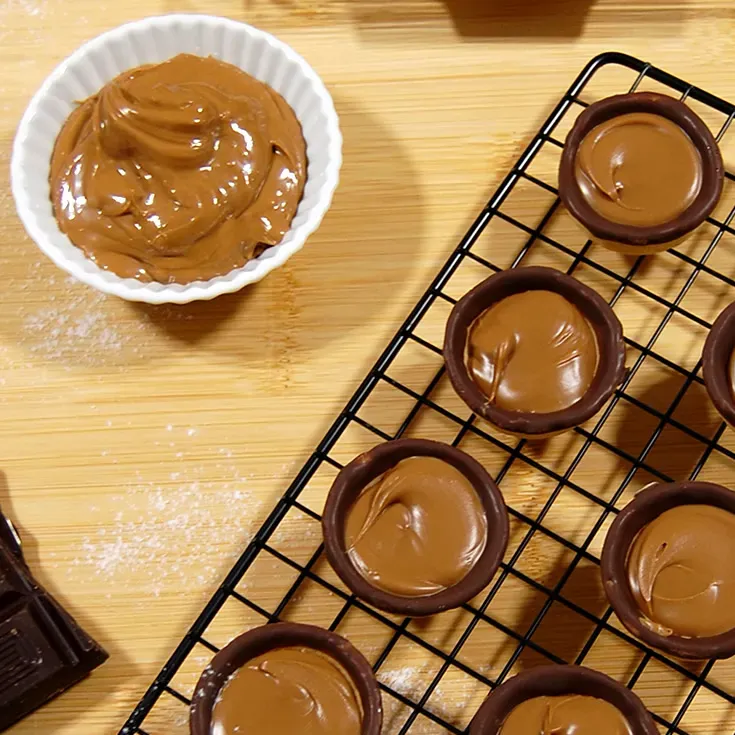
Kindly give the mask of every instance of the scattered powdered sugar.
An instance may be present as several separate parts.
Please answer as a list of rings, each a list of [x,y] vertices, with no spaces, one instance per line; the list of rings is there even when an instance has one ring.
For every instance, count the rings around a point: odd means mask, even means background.
[[[89,17],[80,13],[79,3],[52,2],[48,0],[0,0],[0,39],[12,32],[13,36],[13,43],[19,47],[26,41],[40,42],[47,43],[59,18],[73,18],[75,26],[89,25]],[[24,62],[36,64],[36,57],[31,54],[28,59],[15,60],[16,67]],[[24,27],[17,24],[20,19],[26,20]],[[9,21],[11,16],[15,16],[13,25]],[[12,27],[12,31],[7,30]]]
[[[427,671],[425,666],[406,666],[396,669],[380,670],[377,676],[378,680],[385,685],[396,692],[414,701],[418,701],[425,690],[427,685]]]
[[[72,359],[76,363],[91,365],[106,364],[109,360],[110,353],[119,353],[125,348],[136,354],[140,349],[134,342],[137,333],[146,328],[146,320],[130,321],[124,324],[120,323],[119,315],[112,314],[109,305],[109,297],[80,284],[71,278],[65,278],[65,284],[67,288],[58,296],[51,292],[44,304],[32,311],[26,306],[22,315],[23,336],[22,345],[32,353],[47,360]],[[46,293],[56,282],[55,277],[46,275],[44,279]],[[23,289],[35,289],[38,285],[31,278],[19,287]]]
[[[466,710],[471,706],[474,689],[471,684],[467,687],[460,687],[457,682],[450,683],[443,680],[437,684],[424,708],[447,721],[462,726],[467,714]],[[435,669],[423,664],[378,671],[377,679],[389,688],[416,703],[422,698],[435,675]],[[384,694],[383,698],[385,713],[385,734],[390,735],[400,732],[409,710],[393,697]],[[417,734],[437,732],[437,726],[428,719],[418,718],[409,731]]]
[[[430,677],[423,666],[407,666],[391,669],[381,669],[377,675],[378,680],[394,691],[417,703],[426,689]],[[383,732],[387,735],[398,735],[409,713],[409,709],[398,700],[383,692],[384,722]],[[418,720],[411,729],[412,733],[417,732],[416,728],[421,726],[422,722]]]
[[[157,596],[167,589],[180,591],[183,585],[199,588],[216,583],[250,539],[259,508],[249,491],[245,489],[247,481],[234,466],[228,466],[227,479],[213,481],[192,476],[205,474],[203,470],[171,472],[171,482],[157,484],[137,479],[120,494],[112,497],[112,503],[119,506],[111,522],[92,535],[83,538],[68,573],[81,579],[90,573],[114,583],[116,590],[122,588]]]
[[[427,709],[446,720],[457,724],[467,712],[472,703],[473,696],[477,685],[461,689],[455,685],[449,685],[441,680],[436,687],[430,700],[427,704]]]
[[[269,542],[276,548],[283,551],[287,551],[291,549],[316,546],[322,541],[322,532],[319,523],[300,512],[291,511],[297,522],[289,522],[289,519],[282,521],[273,533]]]
[[[122,339],[119,332],[107,325],[102,312],[88,313],[74,317],[68,313],[56,308],[43,308],[25,319],[24,325],[27,333],[40,335],[44,338],[31,346],[32,351],[42,351],[45,357],[53,358],[61,356],[64,348],[75,339],[88,339],[93,336],[98,348],[119,350],[122,346]]]
[[[47,3],[43,0],[5,0],[0,7],[0,13],[4,15],[12,12],[33,17],[44,17],[47,12]]]
[[[201,679],[198,681],[199,685],[192,698],[193,699],[200,699],[206,696],[208,690],[210,690],[218,686],[218,682],[214,671],[208,663],[202,672]]]
[[[189,715],[188,711],[184,710],[175,715],[173,722],[173,726],[178,729],[187,727],[189,723]]]

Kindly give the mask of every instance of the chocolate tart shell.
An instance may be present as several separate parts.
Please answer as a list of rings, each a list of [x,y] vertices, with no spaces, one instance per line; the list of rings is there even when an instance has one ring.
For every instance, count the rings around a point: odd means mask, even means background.
[[[504,431],[530,437],[540,437],[566,430],[583,423],[596,414],[623,380],[625,373],[625,349],[622,327],[615,313],[599,294],[574,278],[552,268],[534,266],[518,268],[497,273],[478,285],[460,299],[454,307],[447,322],[444,345],[444,356],[448,375],[457,393],[473,412]],[[511,295],[531,290],[546,290],[558,293],[576,306],[594,330],[599,350],[599,363],[596,375],[586,394],[576,403],[566,409],[549,413],[536,413],[504,410],[489,402],[486,395],[471,376],[466,363],[466,346],[471,324],[485,311],[499,301]]]
[[[735,349],[735,302],[722,312],[715,321],[705,342],[702,355],[702,372],[706,389],[714,406],[723,418],[730,426],[735,427],[735,398],[729,375],[729,362],[732,354]]]
[[[569,665],[549,665],[531,669],[515,676],[491,692],[473,719],[469,731],[469,735],[497,735],[510,712],[526,700],[541,696],[586,695],[605,700],[617,708],[627,720],[633,735],[657,735],[658,731],[650,715],[641,701],[633,692],[604,674],[585,667]]]
[[[676,506],[691,504],[713,505],[735,513],[735,492],[718,485],[706,482],[686,481],[687,482],[659,484],[642,490],[618,515],[609,529],[603,548],[601,560],[601,571],[605,591],[610,603],[618,617],[630,633],[648,645],[678,658],[700,660],[715,658],[729,658],[735,654],[735,610],[733,614],[734,625],[732,630],[716,636],[696,638],[659,634],[642,622],[643,615],[636,602],[628,582],[627,559],[631,545],[640,531],[662,513]]]
[[[325,506],[322,522],[327,558],[339,577],[356,596],[376,607],[387,612],[413,617],[430,615],[460,606],[480,593],[491,581],[501,562],[508,543],[509,525],[506,507],[500,490],[485,469],[474,459],[462,451],[449,445],[424,439],[399,439],[379,445],[357,457],[340,471],[331,488]],[[405,597],[382,590],[372,585],[355,567],[347,554],[344,530],[348,511],[364,488],[381,475],[405,459],[418,456],[433,457],[444,461],[456,468],[468,479],[477,492],[487,516],[488,539],[485,548],[474,566],[462,580],[445,590],[423,597]]]
[[[353,681],[360,696],[363,710],[362,735],[380,735],[383,717],[381,696],[374,674],[369,664],[359,651],[345,639],[334,633],[314,626],[290,623],[277,623],[256,628],[239,636],[217,653],[202,674],[195,689],[190,712],[190,735],[211,735],[211,721],[213,708],[222,687],[235,671],[254,658],[276,648],[298,646],[315,649],[331,657],[340,664]]]
[[[724,166],[716,140],[707,126],[692,109],[682,102],[669,96],[647,92],[640,92],[613,96],[591,104],[577,119],[567,138],[561,158],[559,172],[559,195],[565,207],[595,238],[635,246],[657,245],[676,241],[694,230],[711,214],[721,195],[724,179]],[[600,215],[585,199],[575,179],[575,165],[578,148],[587,134],[599,124],[621,115],[636,112],[652,113],[669,119],[685,131],[702,156],[702,187],[694,202],[678,217],[661,225],[642,227],[613,222]]]

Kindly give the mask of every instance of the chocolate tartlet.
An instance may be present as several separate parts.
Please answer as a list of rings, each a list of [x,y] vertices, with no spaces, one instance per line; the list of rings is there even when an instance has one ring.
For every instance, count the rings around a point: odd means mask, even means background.
[[[702,373],[707,391],[713,404],[722,417],[731,427],[735,426],[735,302],[724,309],[715,321],[705,342],[702,357]]]
[[[329,492],[322,520],[327,557],[338,575],[356,596],[385,611],[410,616],[425,616],[459,606],[477,595],[492,579],[502,559],[508,542],[509,523],[502,495],[490,476],[478,462],[460,450],[445,444],[421,439],[400,439],[380,445],[358,457],[341,470]]]
[[[370,665],[350,643],[339,635],[313,626],[288,623],[280,623],[254,629],[236,638],[216,655],[201,675],[193,697],[190,715],[191,735],[232,735],[238,732],[267,732],[275,735],[305,731],[327,735],[380,735],[382,723],[382,705],[379,689]]]
[[[595,291],[571,277],[549,267],[524,267],[495,274],[466,294],[454,307],[447,323],[444,346],[444,355],[448,374],[457,393],[476,414],[506,432],[532,437],[547,436],[579,425],[597,413],[623,379],[625,370],[625,350],[621,324],[608,304]]]
[[[713,210],[721,194],[724,180],[724,166],[716,141],[706,124],[685,103],[665,95],[645,92],[613,96],[590,105],[577,119],[567,138],[559,168],[559,196],[569,212],[594,236],[613,249],[638,255],[667,249],[697,228]]]
[[[683,482],[658,485],[642,490],[617,517],[611,526],[604,544],[601,561],[602,576],[607,596],[618,617],[629,631],[648,645],[680,658],[697,660],[729,657],[735,654],[735,493],[721,486],[704,482]]]
[[[491,692],[473,719],[469,731],[470,735],[525,735],[531,733],[574,733],[582,735],[656,735],[658,731],[650,715],[638,697],[630,690],[602,673],[583,667],[568,665],[551,665],[534,668],[519,674]],[[540,729],[551,724],[557,729]],[[575,729],[561,729],[566,724]]]

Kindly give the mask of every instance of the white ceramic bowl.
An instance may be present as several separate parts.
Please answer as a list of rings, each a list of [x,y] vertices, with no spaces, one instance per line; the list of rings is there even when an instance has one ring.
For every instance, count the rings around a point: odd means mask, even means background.
[[[125,24],[85,44],[53,71],[31,101],[21,121],[14,142],[11,167],[12,189],[18,213],[29,235],[56,264],[81,281],[101,291],[130,300],[158,304],[207,300],[258,281],[300,249],[309,235],[317,228],[330,204],[340,174],[342,140],[332,98],[315,72],[298,54],[270,34],[229,19],[204,15],[167,15]],[[163,61],[183,52],[215,57],[233,64],[276,89],[292,107],[302,127],[307,147],[308,169],[304,193],[291,227],[281,243],[266,250],[256,259],[226,275],[187,284],[144,283],[120,277],[97,266],[60,231],[52,212],[49,178],[51,152],[59,131],[78,101],[87,98],[120,73],[143,64]]]

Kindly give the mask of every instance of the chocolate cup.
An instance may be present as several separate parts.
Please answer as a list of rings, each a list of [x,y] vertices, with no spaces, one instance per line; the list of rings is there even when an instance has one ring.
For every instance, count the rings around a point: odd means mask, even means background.
[[[325,506],[322,522],[327,558],[339,577],[355,595],[377,608],[392,613],[413,617],[430,615],[460,606],[480,593],[491,581],[501,562],[508,543],[509,525],[506,507],[500,490],[485,469],[474,459],[462,451],[449,445],[424,439],[398,439],[380,445],[357,457],[340,471],[331,488]],[[467,478],[478,494],[487,518],[488,537],[485,548],[475,564],[463,579],[451,587],[433,594],[419,597],[410,597],[393,594],[373,586],[358,570],[349,558],[346,548],[344,531],[348,512],[362,490],[381,475],[405,459],[418,456],[437,458],[453,466]]]
[[[676,241],[696,228],[711,214],[721,195],[724,179],[724,166],[716,140],[705,123],[686,104],[669,96],[647,92],[612,96],[592,104],[579,116],[567,137],[559,167],[559,195],[565,207],[594,237],[631,246],[657,245]],[[586,200],[576,180],[575,165],[578,148],[587,134],[598,125],[610,119],[628,113],[652,113],[669,119],[685,131],[702,157],[702,184],[700,192],[690,206],[676,218],[660,225],[642,227],[613,222],[599,214]]]
[[[648,645],[678,658],[700,660],[715,658],[729,658],[735,654],[735,623],[732,630],[716,636],[692,638],[675,635],[666,636],[655,632],[642,622],[643,614],[636,602],[628,582],[627,557],[634,540],[642,529],[665,511],[680,505],[700,504],[717,506],[735,514],[735,493],[714,483],[687,481],[687,482],[659,484],[642,490],[618,515],[609,529],[603,548],[601,560],[601,571],[606,595],[617,616],[629,632]]]
[[[611,307],[593,290],[572,277],[550,268],[533,266],[513,269],[495,274],[471,290],[454,306],[447,323],[444,345],[444,356],[449,377],[457,393],[473,412],[504,431],[529,437],[550,435],[580,425],[596,414],[623,380],[625,373],[625,348],[621,324]],[[488,398],[471,376],[466,363],[466,346],[470,329],[475,319],[497,302],[511,295],[531,290],[546,290],[558,293],[577,307],[594,330],[599,350],[599,362],[596,374],[587,392],[578,402],[563,410],[547,413],[536,413],[505,410],[489,402]]]
[[[650,715],[641,701],[633,692],[604,674],[585,667],[570,665],[550,665],[539,667],[520,673],[491,692],[471,722],[468,735],[497,735],[509,713],[523,702],[534,697],[547,696],[580,695],[591,696],[607,701],[618,709],[627,720],[633,735],[658,735],[658,731]]]
[[[201,676],[195,689],[190,712],[190,735],[211,735],[213,708],[223,686],[234,672],[251,660],[273,649],[294,646],[316,649],[336,660],[353,681],[360,697],[363,710],[362,735],[380,735],[383,717],[381,695],[371,667],[362,654],[345,639],[334,633],[314,626],[290,623],[277,623],[256,628],[237,637],[216,654]]]
[[[721,312],[715,321],[705,342],[702,355],[702,371],[706,389],[714,406],[726,422],[731,426],[735,427],[735,398],[729,376],[729,362],[732,354],[735,349],[735,302]]]

